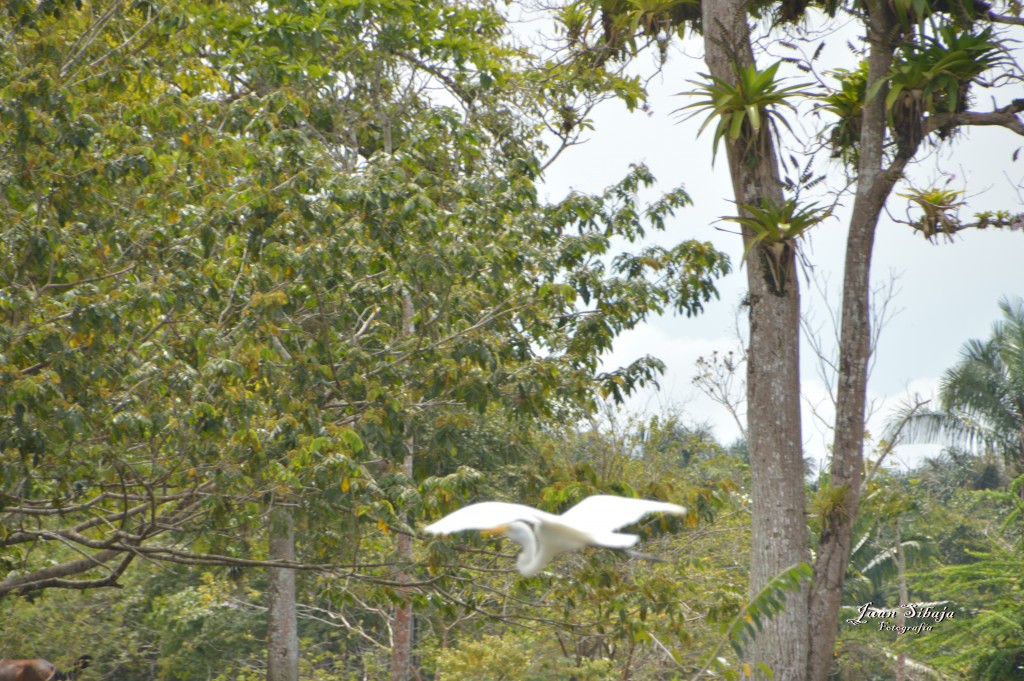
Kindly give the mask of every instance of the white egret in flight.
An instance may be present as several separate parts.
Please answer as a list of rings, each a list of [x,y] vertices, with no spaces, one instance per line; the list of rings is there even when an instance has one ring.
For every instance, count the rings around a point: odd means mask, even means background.
[[[607,495],[595,495],[584,499],[561,515],[555,515],[521,504],[491,501],[472,504],[457,510],[425,528],[428,533],[442,535],[468,530],[478,530],[487,535],[502,535],[523,547],[517,557],[517,566],[520,573],[527,577],[537,574],[552,560],[561,553],[590,546],[627,550],[640,539],[637,535],[615,532],[621,528],[636,522],[651,513],[686,514],[686,508],[672,503]]]

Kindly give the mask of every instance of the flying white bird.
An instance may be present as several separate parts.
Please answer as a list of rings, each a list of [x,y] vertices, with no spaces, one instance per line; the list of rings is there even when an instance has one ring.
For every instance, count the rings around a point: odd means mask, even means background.
[[[487,535],[502,535],[523,547],[516,560],[519,573],[527,577],[537,574],[552,560],[561,553],[589,546],[596,546],[625,550],[633,546],[640,537],[615,531],[636,522],[649,514],[658,512],[679,515],[687,513],[685,507],[665,502],[597,494],[584,499],[561,515],[555,515],[521,504],[490,501],[473,504],[459,509],[425,528],[427,533],[443,535],[468,530],[478,530]]]

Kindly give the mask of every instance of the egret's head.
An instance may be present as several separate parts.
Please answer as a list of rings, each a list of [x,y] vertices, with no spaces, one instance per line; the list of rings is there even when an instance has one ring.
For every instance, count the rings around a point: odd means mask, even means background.
[[[525,550],[533,550],[536,543],[536,539],[533,527],[526,522],[516,521],[503,526],[502,527],[501,535],[519,544]]]
[[[520,520],[486,529],[481,531],[481,535],[490,537],[497,536],[502,536],[509,539],[518,544],[528,553],[532,556],[536,549],[536,538],[533,528],[527,523]]]
[[[517,565],[521,573],[525,576],[531,576],[539,571],[548,560],[541,556],[539,543],[534,529],[529,523],[521,521],[516,521],[480,531],[483,536],[502,536],[518,544],[521,548],[517,558]]]

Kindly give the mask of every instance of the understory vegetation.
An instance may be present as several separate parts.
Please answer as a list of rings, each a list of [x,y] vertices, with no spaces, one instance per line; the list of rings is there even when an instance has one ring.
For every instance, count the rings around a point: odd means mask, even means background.
[[[716,647],[724,661],[710,665],[718,675],[743,671],[730,646],[720,647],[730,625],[749,599],[746,587],[750,518],[748,467],[742,446],[723,447],[703,428],[685,424],[676,416],[648,416],[598,421],[585,428],[536,434],[539,454],[477,472],[459,496],[437,506],[478,498],[518,500],[556,511],[588,493],[601,492],[670,498],[692,509],[689,517],[643,523],[643,548],[656,562],[599,549],[563,556],[536,578],[524,579],[513,570],[514,545],[468,534],[447,539],[417,538],[412,559],[416,666],[421,679],[698,679]],[[1009,487],[1001,461],[946,454],[909,471],[881,469],[870,482],[844,595],[835,679],[850,680],[892,679],[901,654],[908,678],[1014,679],[1019,677],[1022,576],[1019,481]],[[86,652],[96,657],[92,679],[264,679],[267,611],[263,570],[228,567],[198,567],[145,562],[123,577],[120,589],[60,590],[5,598],[2,604],[4,655],[26,651],[64,662]],[[387,678],[390,662],[390,620],[397,597],[387,566],[378,572],[381,581],[349,579],[343,571],[303,571],[299,578],[298,605],[302,679]],[[367,531],[347,558],[354,563],[388,566],[396,560],[393,533]],[[300,532],[298,560],[319,559],[324,540],[337,528],[305,526]],[[895,629],[897,616],[862,616],[865,604],[889,612],[917,603],[903,634]],[[420,487],[424,498],[446,495]],[[910,600],[899,597],[902,583]]]

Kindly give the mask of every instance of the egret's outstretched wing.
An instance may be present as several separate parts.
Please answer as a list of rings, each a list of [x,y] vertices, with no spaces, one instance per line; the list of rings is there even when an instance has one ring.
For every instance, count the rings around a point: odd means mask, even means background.
[[[608,495],[595,495],[584,499],[561,515],[561,521],[590,532],[611,532],[638,521],[648,514],[661,512],[677,515],[685,514],[687,509],[678,505],[665,502]]]
[[[469,505],[457,510],[425,528],[426,532],[433,534],[447,534],[467,530],[482,530],[491,529],[517,521],[524,521],[532,523],[558,520],[556,516],[525,505],[512,503],[489,501]]]

